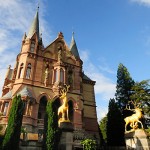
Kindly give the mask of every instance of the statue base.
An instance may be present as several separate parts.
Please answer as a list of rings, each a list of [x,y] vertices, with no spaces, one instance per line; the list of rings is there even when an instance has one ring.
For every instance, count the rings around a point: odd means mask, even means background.
[[[62,131],[59,145],[59,150],[72,150],[73,148],[73,126],[71,122],[61,122],[59,127],[61,130]]]
[[[142,150],[140,149],[144,150],[148,150],[150,146],[150,140],[149,140],[146,132],[142,129],[135,129],[137,130],[125,133],[125,138],[127,149],[134,148],[132,149]]]

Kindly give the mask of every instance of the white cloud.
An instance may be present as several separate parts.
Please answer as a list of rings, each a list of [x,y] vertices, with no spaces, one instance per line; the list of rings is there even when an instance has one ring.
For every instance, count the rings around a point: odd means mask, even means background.
[[[145,6],[150,6],[150,0],[129,0],[132,2],[136,2],[140,4],[147,5]]]
[[[96,81],[95,89],[95,93],[101,95],[102,100],[106,100],[109,101],[109,99],[114,97],[115,92],[116,88],[116,84],[109,78],[105,76],[105,75],[100,72],[99,67],[95,66],[91,61],[89,58],[89,53],[86,51],[82,51],[81,54],[81,59],[84,58],[84,62],[83,67],[84,65],[84,70],[85,74],[93,80]],[[86,60],[85,58],[86,55]],[[85,55],[82,55],[83,54]]]
[[[4,79],[8,65],[11,64],[13,68],[13,66],[17,55],[20,51],[22,39],[24,32],[28,32],[29,28],[34,16],[36,11],[37,1],[35,0],[32,1],[28,0],[24,1],[20,0],[0,0],[0,49],[0,96],[1,94],[1,89],[3,85]],[[44,18],[44,14],[45,12],[41,9],[39,14],[40,24],[40,28],[44,34],[42,35],[45,42],[45,43],[49,42],[45,39],[51,39],[50,34],[49,34],[51,31]],[[45,7],[44,6],[43,1],[40,3],[40,7]]]

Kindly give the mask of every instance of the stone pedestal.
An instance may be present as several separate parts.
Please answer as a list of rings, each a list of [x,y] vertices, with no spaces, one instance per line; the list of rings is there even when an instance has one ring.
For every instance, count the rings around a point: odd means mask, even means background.
[[[150,140],[147,135],[145,131],[142,129],[137,129],[137,130],[125,133],[125,138],[127,149],[134,148],[132,149],[141,150],[149,150],[150,148]]]
[[[61,135],[59,147],[59,150],[72,150],[73,148],[73,128],[72,123],[68,122],[61,122],[60,124],[60,128],[62,132]]]

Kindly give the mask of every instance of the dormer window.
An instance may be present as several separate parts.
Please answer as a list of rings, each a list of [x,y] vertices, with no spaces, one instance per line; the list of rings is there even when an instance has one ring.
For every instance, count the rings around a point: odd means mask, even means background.
[[[34,52],[35,46],[35,42],[33,40],[31,43],[30,52]]]
[[[30,79],[31,73],[31,64],[29,63],[27,67],[26,74],[26,79]]]
[[[23,64],[24,66],[23,62],[20,66],[20,68],[18,78],[23,78]]]

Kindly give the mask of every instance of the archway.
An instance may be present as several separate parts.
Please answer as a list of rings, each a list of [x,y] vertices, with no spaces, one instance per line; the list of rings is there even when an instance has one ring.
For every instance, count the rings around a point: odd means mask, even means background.
[[[74,116],[73,112],[74,114],[73,103],[70,99],[68,103],[69,107],[69,118],[72,123],[73,121],[73,114]]]
[[[58,113],[58,109],[61,105],[60,99],[58,97],[55,101],[54,99],[54,109],[56,110],[54,110],[57,115]],[[58,119],[59,119],[59,118],[58,117]]]
[[[46,110],[47,100],[46,96],[43,96],[40,100],[38,114],[38,120],[41,119],[43,119],[43,121],[45,116]]]

